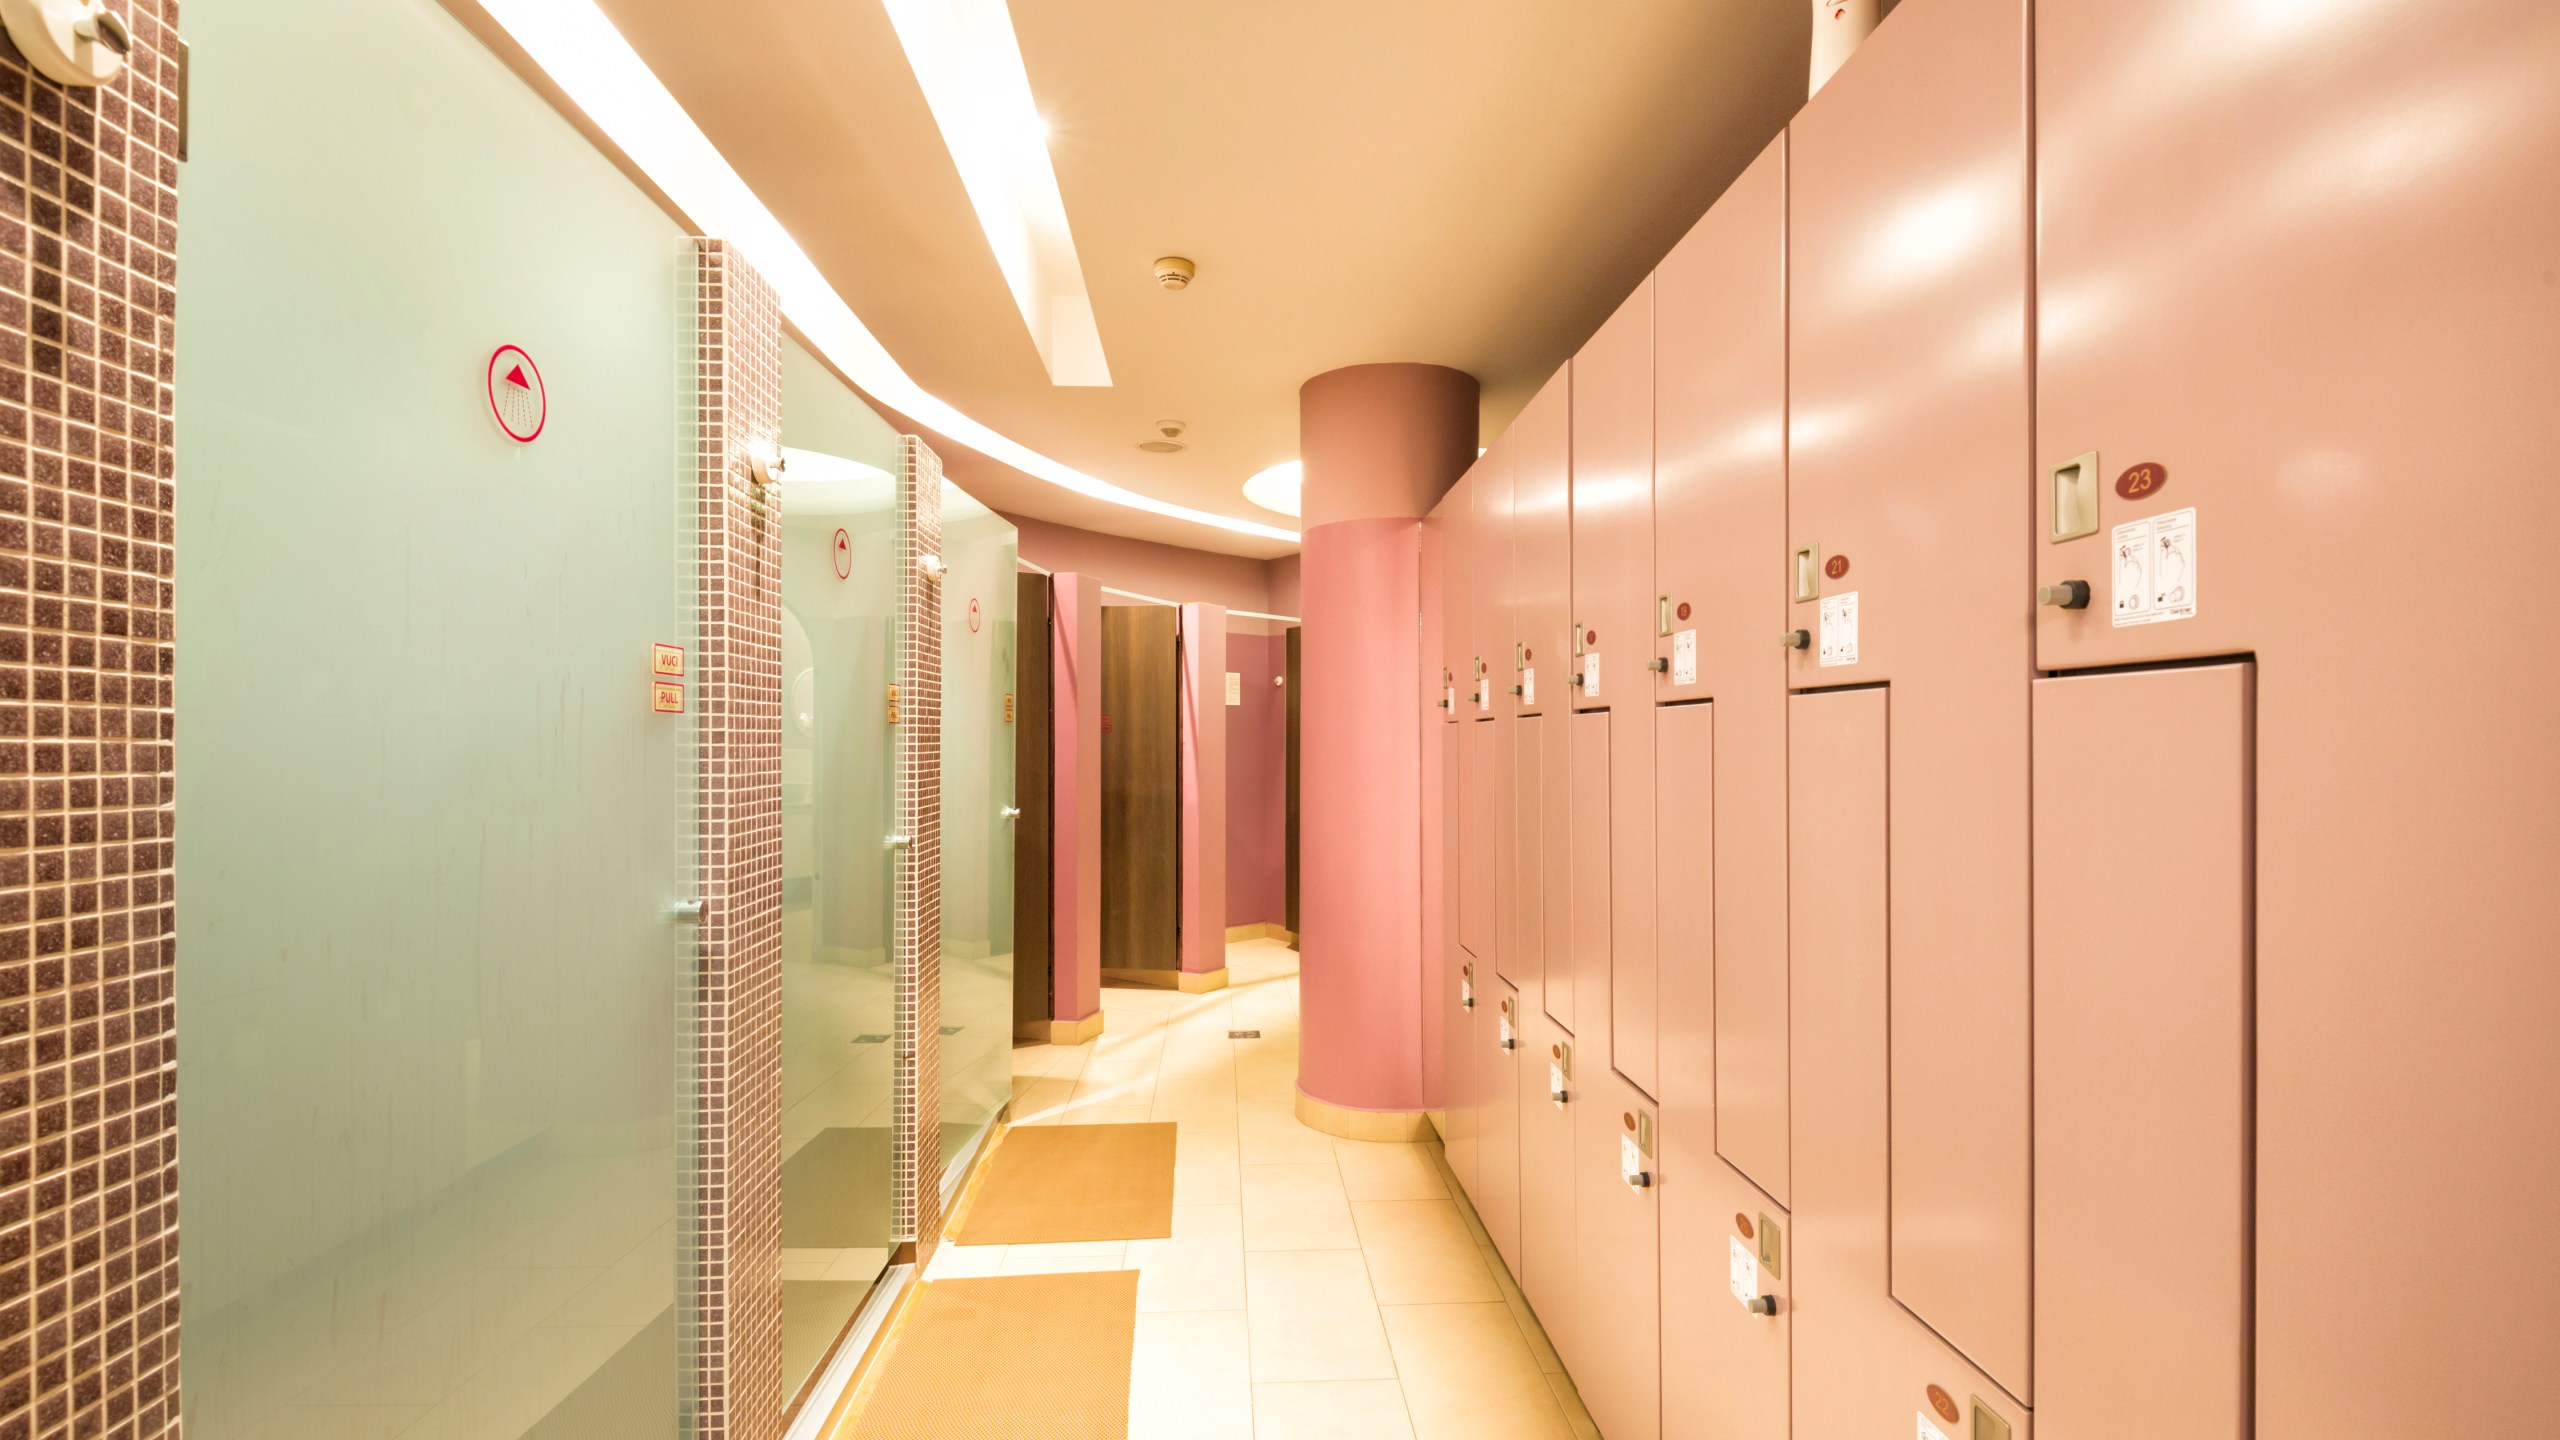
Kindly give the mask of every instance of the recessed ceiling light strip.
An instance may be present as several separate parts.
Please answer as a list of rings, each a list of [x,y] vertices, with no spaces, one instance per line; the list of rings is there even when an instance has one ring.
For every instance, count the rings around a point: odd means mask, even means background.
[[[1015,442],[924,390],[905,373],[591,0],[478,0],[482,7],[682,212],[700,232],[734,243],[776,289],[786,316],[857,386],[926,427],[1047,483],[1107,503],[1237,533],[1296,543],[1298,532],[1164,501],[1094,477]]]

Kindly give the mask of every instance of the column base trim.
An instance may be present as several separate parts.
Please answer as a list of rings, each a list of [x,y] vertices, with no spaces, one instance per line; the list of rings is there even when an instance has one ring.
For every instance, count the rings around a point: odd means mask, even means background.
[[[1427,1112],[1362,1110],[1330,1104],[1298,1091],[1295,1097],[1295,1113],[1302,1125],[1342,1138],[1379,1143],[1414,1143],[1433,1138],[1434,1131]]]
[[[1286,925],[1278,922],[1259,922],[1251,924],[1228,926],[1225,937],[1230,944],[1258,939],[1275,939],[1294,945],[1297,937]]]
[[[1019,1041],[1057,1045],[1079,1045],[1094,1039],[1104,1032],[1104,1012],[1098,1009],[1093,1014],[1080,1020],[1054,1020],[1021,1022],[1015,1026],[1015,1038]]]

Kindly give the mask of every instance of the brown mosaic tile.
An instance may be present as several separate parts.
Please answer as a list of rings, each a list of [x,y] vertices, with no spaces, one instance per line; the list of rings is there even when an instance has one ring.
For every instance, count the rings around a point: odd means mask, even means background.
[[[0,38],[0,1437],[175,1435],[179,1431],[173,835],[173,351],[176,131],[152,116],[175,116],[176,5],[165,0],[110,0],[136,39],[130,67],[110,86],[69,90],[39,76]]]
[[[901,449],[900,722],[898,729],[898,832],[907,838],[896,859],[893,955],[896,1046],[893,1074],[895,1185],[899,1235],[916,1241],[919,1263],[929,1261],[940,1234],[940,993],[939,823],[942,691],[941,464],[934,452],[915,436],[905,436]]]

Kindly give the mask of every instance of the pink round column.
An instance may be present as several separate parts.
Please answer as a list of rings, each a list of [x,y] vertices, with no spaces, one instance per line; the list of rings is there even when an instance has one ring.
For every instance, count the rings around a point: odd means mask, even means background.
[[[1302,546],[1300,745],[1300,916],[1301,983],[1300,1116],[1320,1128],[1377,1139],[1412,1124],[1429,1104],[1422,1039],[1428,969],[1423,951],[1421,848],[1423,735],[1420,519],[1476,458],[1479,388],[1473,376],[1425,364],[1375,364],[1335,370],[1308,381],[1301,390]]]

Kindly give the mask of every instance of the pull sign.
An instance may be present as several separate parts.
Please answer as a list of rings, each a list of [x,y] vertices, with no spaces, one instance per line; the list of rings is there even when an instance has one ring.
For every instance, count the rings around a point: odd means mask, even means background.
[[[653,644],[652,663],[652,674],[663,677],[685,675],[685,652],[681,646],[663,643]]]
[[[680,714],[684,712],[684,686],[680,683],[654,682],[652,686],[653,713],[664,714]]]
[[[1003,699],[1003,723],[1010,725],[1015,722],[1015,700],[1012,692],[1005,692]]]
[[[891,684],[886,687],[886,719],[888,724],[894,725],[900,723],[900,704],[899,687],[895,684]]]

